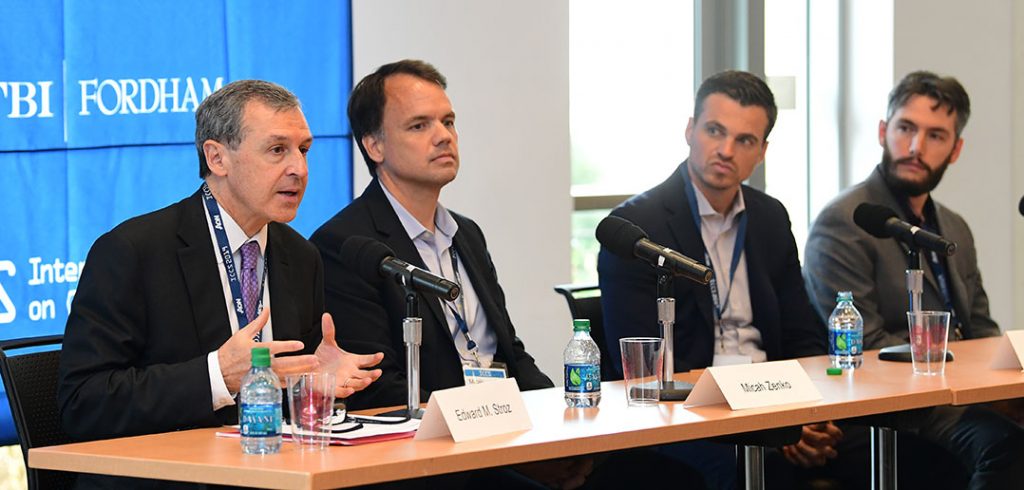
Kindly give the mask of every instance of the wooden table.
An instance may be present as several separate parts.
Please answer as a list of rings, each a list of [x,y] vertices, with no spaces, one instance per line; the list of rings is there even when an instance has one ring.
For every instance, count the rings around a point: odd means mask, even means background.
[[[1019,369],[989,369],[999,343],[1007,341],[1000,337],[994,337],[954,342],[949,343],[948,348],[954,353],[955,361],[946,364],[944,378],[952,394],[952,405],[964,405],[1024,397],[1024,373]]]
[[[603,399],[598,409],[565,409],[562,389],[556,388],[522,393],[534,426],[533,430],[456,444],[449,438],[423,441],[401,440],[354,447],[333,447],[323,452],[305,452],[286,442],[279,455],[242,455],[238,440],[214,437],[215,429],[203,429],[31,449],[28,464],[34,468],[233,485],[304,489],[342,487],[667,443],[952,403],[952,393],[942,378],[910,376],[910,365],[879,362],[875,353],[868,353],[863,368],[843,376],[826,376],[827,356],[799,360],[821,392],[821,401],[733,412],[725,404],[687,409],[680,403],[663,403],[653,407],[627,407],[622,382],[603,383]],[[677,375],[678,379],[694,381],[696,373]]]

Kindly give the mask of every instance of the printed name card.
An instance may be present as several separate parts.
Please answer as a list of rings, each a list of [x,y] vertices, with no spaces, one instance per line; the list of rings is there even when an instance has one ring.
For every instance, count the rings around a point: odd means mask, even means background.
[[[489,382],[436,391],[432,393],[422,421],[415,437],[418,440],[443,437],[450,434],[456,443],[501,434],[531,429],[532,425],[516,382],[513,377]]]
[[[708,367],[700,377],[683,405],[689,407],[715,404],[727,402],[732,410],[737,410],[819,400],[823,398],[797,360],[787,360],[752,364]]]
[[[998,344],[991,366],[992,369],[1024,369],[1024,330],[1007,330]]]

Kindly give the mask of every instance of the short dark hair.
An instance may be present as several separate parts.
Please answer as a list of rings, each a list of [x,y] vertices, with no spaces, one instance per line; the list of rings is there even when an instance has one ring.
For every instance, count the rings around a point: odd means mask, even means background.
[[[892,90],[889,95],[886,122],[890,121],[897,110],[905,105],[913,95],[923,95],[935,100],[933,111],[945,106],[948,114],[956,114],[955,129],[956,137],[959,138],[968,121],[970,114],[970,99],[964,88],[955,77],[941,77],[929,71],[915,71],[905,76]]]
[[[760,78],[748,72],[733,70],[729,70],[712,75],[701,84],[697,92],[694,109],[694,120],[698,119],[704,109],[703,105],[706,98],[711,95],[717,93],[725,95],[738,102],[744,107],[753,105],[764,108],[768,118],[768,123],[763,136],[766,141],[775,123],[778,111],[773,94],[765,82]]]
[[[243,117],[246,104],[251,100],[257,100],[277,111],[301,108],[300,102],[297,97],[282,86],[270,82],[258,80],[238,80],[225,85],[208,96],[198,107],[195,113],[196,124],[195,143],[199,159],[199,174],[201,179],[207,177],[211,172],[203,148],[204,143],[208,140],[217,141],[235,150],[243,138]]]
[[[369,156],[362,142],[362,138],[367,135],[375,135],[379,138],[384,137],[381,133],[385,104],[386,105],[385,82],[391,75],[406,74],[440,85],[443,90],[447,88],[447,80],[432,64],[419,60],[406,59],[380,66],[376,71],[365,77],[352,89],[347,110],[353,137],[369,169],[371,176],[376,176],[376,163]]]

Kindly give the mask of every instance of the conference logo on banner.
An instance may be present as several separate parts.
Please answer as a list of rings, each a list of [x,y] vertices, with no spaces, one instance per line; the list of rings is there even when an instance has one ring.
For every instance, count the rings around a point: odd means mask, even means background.
[[[348,202],[351,192],[351,148],[344,106],[351,85],[350,8],[348,1],[296,0],[283,6],[273,0],[144,2],[129,0],[17,0],[0,3],[0,110],[0,281],[0,339],[62,333],[92,242],[126,219],[165,207],[195,192],[200,183],[194,142],[194,111],[207,96],[233,80],[252,78],[270,80],[291,89],[300,99],[316,141],[310,156],[310,181],[299,215],[291,224],[306,236]]]

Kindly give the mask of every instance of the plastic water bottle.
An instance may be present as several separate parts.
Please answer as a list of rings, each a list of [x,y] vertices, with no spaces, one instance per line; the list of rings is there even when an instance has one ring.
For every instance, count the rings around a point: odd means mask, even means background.
[[[281,445],[282,409],[282,396],[279,382],[277,377],[270,368],[271,362],[269,348],[252,348],[252,368],[243,378],[240,393],[239,417],[242,451],[247,454],[269,454],[278,453]]]
[[[854,305],[852,293],[848,291],[838,292],[837,305],[828,319],[829,345],[829,355],[833,366],[844,369],[861,367],[863,357],[863,318]]]
[[[574,319],[573,324],[574,335],[564,350],[564,358],[565,376],[564,380],[565,398],[568,408],[582,408],[595,407],[599,404],[601,397],[600,351],[596,343],[590,336],[590,321],[586,319]]]

